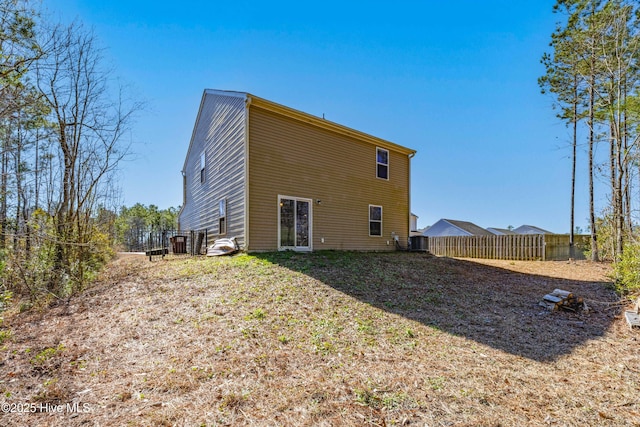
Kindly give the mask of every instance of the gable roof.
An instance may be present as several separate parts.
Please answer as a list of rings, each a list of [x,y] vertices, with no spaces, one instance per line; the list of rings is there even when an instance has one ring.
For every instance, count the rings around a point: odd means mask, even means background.
[[[246,92],[212,89],[205,89],[202,96],[189,145],[185,159],[185,165],[189,156],[204,104],[208,95],[226,96],[240,98],[244,98],[247,110],[252,107],[259,108],[319,127],[346,136],[358,139],[386,149],[398,152],[412,157],[417,151],[365,133],[319,117],[267,100]]]
[[[493,234],[471,222],[446,219],[441,219],[435,223],[427,230],[422,235],[433,237],[444,236],[472,236],[476,235],[483,236],[489,236]]]
[[[193,146],[195,137],[200,121],[202,118],[202,112],[206,102],[208,94],[223,96],[239,98],[244,99],[246,105],[246,93],[233,91],[225,91],[213,90],[205,89],[203,93],[195,120],[189,144],[183,165],[182,171],[184,175],[186,168],[187,162],[190,156],[192,146]]]
[[[489,227],[485,229],[495,235],[513,235],[517,234],[512,230],[500,228],[490,227]]]
[[[343,135],[365,141],[377,146],[407,155],[413,155],[417,151],[362,132],[339,124],[277,103],[258,97],[246,92],[247,100],[247,108],[254,107],[260,108],[300,121]]]
[[[552,232],[545,230],[535,226],[529,225],[521,225],[521,226],[513,230],[516,234],[553,234]]]
[[[448,222],[453,224],[458,227],[468,232],[472,235],[490,235],[492,234],[485,229],[473,223],[464,221],[451,220],[447,220]]]

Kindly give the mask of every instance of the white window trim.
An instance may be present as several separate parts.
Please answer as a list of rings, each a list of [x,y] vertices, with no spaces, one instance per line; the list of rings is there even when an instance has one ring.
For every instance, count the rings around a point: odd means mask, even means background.
[[[380,147],[376,147],[376,169],[375,174],[376,172],[376,178],[385,180],[389,180],[390,173],[390,169],[389,165],[390,161],[389,150]],[[382,165],[386,166],[387,173],[387,177],[385,178],[379,176],[378,173],[378,165]],[[386,152],[387,156],[387,163],[382,163],[378,161],[378,151],[382,151]]]
[[[311,252],[313,249],[313,201],[314,200],[305,198],[282,195],[278,195],[277,212],[278,212],[277,219],[277,245],[279,251],[289,250],[300,251],[307,251]],[[286,199],[298,201],[309,202],[309,234],[308,236],[309,246],[281,246],[280,234],[281,232],[280,228],[281,226],[281,213],[280,204],[282,199]]]
[[[368,211],[368,215],[369,219],[368,223],[369,235],[371,237],[382,237],[383,235],[383,206],[379,205],[377,205],[369,204]],[[380,224],[380,235],[372,235],[371,232],[371,225],[370,227],[371,222],[379,222]],[[372,220],[371,217],[371,207],[381,208],[380,209],[380,220]]]

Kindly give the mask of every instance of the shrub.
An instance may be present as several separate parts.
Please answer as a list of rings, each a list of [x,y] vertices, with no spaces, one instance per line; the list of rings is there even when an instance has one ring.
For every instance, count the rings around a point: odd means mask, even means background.
[[[640,294],[640,243],[629,243],[624,246],[624,251],[620,260],[615,266],[615,281],[616,289],[621,295]]]
[[[94,280],[102,268],[114,254],[109,234],[100,227],[103,226],[90,218],[84,226],[72,228],[62,238],[52,216],[39,208],[31,216],[26,228],[27,232],[20,236],[16,236],[5,250],[0,250],[0,278],[4,280],[5,287],[17,295],[29,297],[31,302],[46,301],[52,298],[68,297],[82,291],[86,285]]]

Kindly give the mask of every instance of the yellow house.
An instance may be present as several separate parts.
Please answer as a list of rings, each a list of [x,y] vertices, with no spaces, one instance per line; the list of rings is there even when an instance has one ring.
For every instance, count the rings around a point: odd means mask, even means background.
[[[415,151],[324,119],[242,92],[205,90],[202,99],[182,172],[184,195],[179,220],[180,230],[207,230],[208,237],[235,237],[243,250],[250,252],[285,250],[311,251],[324,249],[385,251],[407,246],[410,229],[410,161]]]

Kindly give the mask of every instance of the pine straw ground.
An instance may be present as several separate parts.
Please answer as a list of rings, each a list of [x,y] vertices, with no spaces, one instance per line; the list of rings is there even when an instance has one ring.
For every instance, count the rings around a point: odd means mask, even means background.
[[[609,266],[584,262],[524,262],[460,260],[405,253],[375,254],[321,252],[305,255],[286,253],[218,258],[169,258],[152,262],[141,256],[122,256],[112,263],[99,283],[70,302],[20,313],[16,306],[6,312],[0,347],[0,426],[210,426],[215,425],[298,426],[415,425],[441,426],[640,425],[640,332],[629,330],[620,312],[624,309],[607,286]],[[543,295],[557,288],[567,289],[587,299],[589,313],[549,312],[537,305]]]

